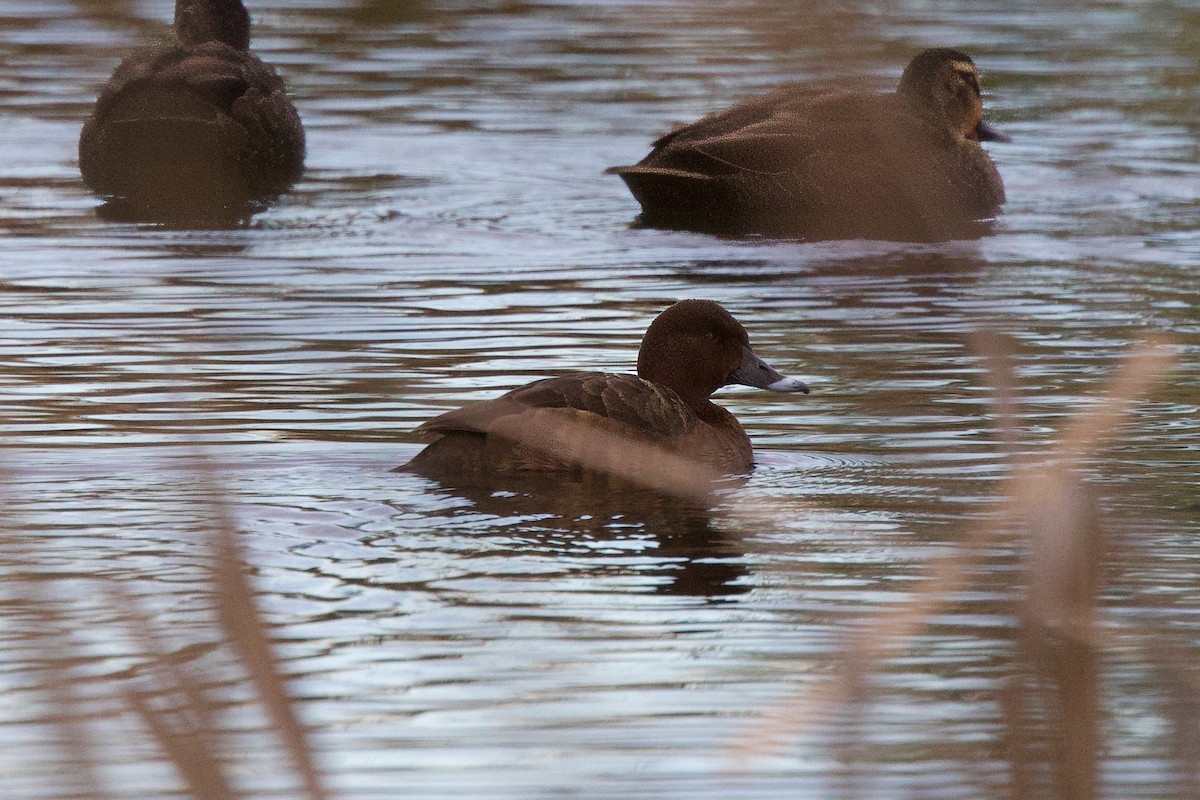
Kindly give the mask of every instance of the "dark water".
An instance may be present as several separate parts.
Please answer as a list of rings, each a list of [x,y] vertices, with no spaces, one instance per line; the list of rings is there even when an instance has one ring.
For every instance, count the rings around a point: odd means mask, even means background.
[[[0,5],[0,442],[6,455],[8,524],[35,536],[38,565],[87,657],[84,714],[125,733],[109,737],[113,778],[151,798],[174,785],[131,718],[112,719],[99,678],[137,670],[89,578],[114,575],[144,601],[187,659],[208,659],[200,576],[203,487],[184,469],[190,440],[206,442],[235,508],[268,614],[332,783],[344,798],[825,797],[837,785],[837,723],[788,745],[737,779],[727,773],[726,749],[753,717],[820,677],[820,659],[865,612],[903,599],[929,558],[950,549],[1004,474],[981,365],[965,345],[971,331],[990,326],[1018,337],[1025,452],[1047,452],[1067,416],[1096,394],[1129,343],[1162,332],[1180,346],[1181,362],[1093,469],[1110,517],[1139,544],[1138,559],[1110,565],[1104,796],[1170,797],[1161,699],[1135,631],[1157,625],[1191,656],[1200,655],[1200,392],[1200,117],[1200,11],[1188,3],[399,2],[251,2],[258,50],[284,74],[309,132],[309,172],[296,191],[244,229],[177,231],[100,222],[76,172],[75,139],[99,86],[127,49],[163,31],[169,2],[10,0]],[[921,245],[737,241],[629,228],[637,206],[605,166],[636,161],[661,130],[786,80],[858,75],[891,84],[910,55],[926,45],[959,45],[981,65],[989,115],[1015,142],[991,147],[1011,198],[995,235],[978,242]],[[760,467],[709,514],[651,498],[561,489],[532,499],[457,491],[391,471],[421,446],[408,431],[438,412],[565,369],[631,370],[641,332],[660,308],[681,297],[716,298],[744,322],[761,355],[815,388],[804,398],[731,389],[720,396],[752,434]],[[990,634],[1008,624],[1004,605],[981,588],[884,669],[861,747],[876,797],[979,797],[979,774],[999,774],[997,694],[1005,653]],[[20,630],[39,623],[15,605],[0,629],[0,796],[59,797]]]

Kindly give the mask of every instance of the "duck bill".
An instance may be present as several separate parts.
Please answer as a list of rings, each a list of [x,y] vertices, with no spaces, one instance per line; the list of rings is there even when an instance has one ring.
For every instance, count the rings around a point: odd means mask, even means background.
[[[976,127],[976,134],[979,141],[992,141],[1008,143],[1012,141],[1011,137],[1001,132],[987,123],[981,120]]]
[[[747,347],[743,347],[743,357],[740,364],[729,377],[728,383],[744,385],[779,392],[799,392],[808,394],[810,390],[806,384],[796,379],[784,376],[756,355]]]

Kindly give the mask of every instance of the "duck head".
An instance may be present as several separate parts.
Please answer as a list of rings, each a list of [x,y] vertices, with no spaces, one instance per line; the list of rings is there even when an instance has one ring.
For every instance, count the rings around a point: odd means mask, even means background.
[[[999,132],[983,121],[978,71],[970,57],[960,51],[948,48],[932,48],[919,53],[905,69],[897,87],[897,93],[906,99],[921,115],[934,118],[965,138],[974,141],[1010,141],[1009,137]]]
[[[709,396],[723,385],[742,384],[775,391],[808,393],[809,389],[803,382],[784,376],[752,352],[746,330],[732,315],[716,302],[704,300],[684,300],[674,304],[660,314],[649,327],[639,349],[637,372],[642,379],[670,388],[693,409],[702,409],[707,406]]]
[[[250,39],[250,17],[241,0],[177,0],[174,23],[175,35],[180,44],[188,46],[197,45],[212,41],[219,41],[237,50],[248,51]]]

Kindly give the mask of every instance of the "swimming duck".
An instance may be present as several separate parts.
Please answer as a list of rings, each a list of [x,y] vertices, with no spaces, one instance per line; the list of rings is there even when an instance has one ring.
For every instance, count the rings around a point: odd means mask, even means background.
[[[110,201],[110,212],[135,219],[179,220],[246,216],[290,188],[303,172],[305,142],[302,124],[276,71],[249,51],[250,18],[241,0],[176,0],[173,42],[138,49],[120,64],[99,95],[94,110],[83,126],[79,147],[80,170],[86,186]]]
[[[983,121],[978,72],[968,55],[946,47],[922,51],[908,64],[894,93],[846,92],[794,85],[745,101],[669,132],[653,143],[653,150],[637,165],[608,169],[622,178],[644,210],[639,222],[647,226],[741,235],[758,234],[816,239],[866,238],[929,241],[984,235],[1005,199],[1002,178],[979,142],[1009,140]]]
[[[751,444],[745,430],[731,413],[709,401],[710,395],[723,385],[740,384],[781,392],[809,392],[806,384],[780,374],[752,352],[746,330],[718,302],[686,299],[669,307],[652,322],[641,343],[637,361],[637,375],[587,372],[536,381],[491,400],[471,404],[425,422],[416,431],[440,436],[401,469],[432,476],[458,477],[468,473],[571,472],[605,472],[628,478],[629,463],[650,450],[703,466],[715,474],[747,473],[753,464]]]

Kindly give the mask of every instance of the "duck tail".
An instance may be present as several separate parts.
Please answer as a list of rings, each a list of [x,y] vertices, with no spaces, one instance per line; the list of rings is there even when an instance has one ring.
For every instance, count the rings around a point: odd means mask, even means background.
[[[619,175],[642,208],[641,223],[657,227],[693,229],[699,226],[709,229],[722,229],[728,226],[732,206],[729,195],[731,187],[726,182],[701,173],[675,168],[635,165],[608,168],[605,173]]]

